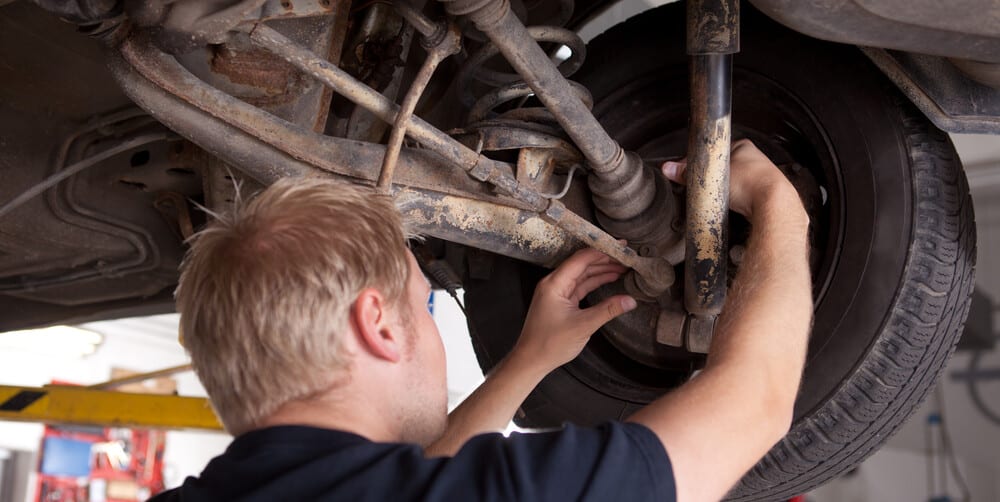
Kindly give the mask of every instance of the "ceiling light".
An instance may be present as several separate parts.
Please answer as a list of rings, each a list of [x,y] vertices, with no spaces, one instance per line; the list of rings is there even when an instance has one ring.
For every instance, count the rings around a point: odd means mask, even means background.
[[[103,341],[103,335],[93,331],[70,326],[54,326],[44,328],[4,332],[0,334],[0,350],[8,351],[8,350],[28,352],[46,355],[56,355],[76,357],[80,357],[92,354],[96,351],[97,346]]]

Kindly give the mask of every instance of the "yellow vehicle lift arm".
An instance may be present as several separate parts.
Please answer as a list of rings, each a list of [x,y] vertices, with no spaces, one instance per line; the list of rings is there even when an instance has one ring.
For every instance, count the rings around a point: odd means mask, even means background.
[[[120,392],[73,386],[52,385],[43,387],[0,386],[0,420],[40,422],[52,424],[171,429],[196,429],[223,430],[206,398]]]

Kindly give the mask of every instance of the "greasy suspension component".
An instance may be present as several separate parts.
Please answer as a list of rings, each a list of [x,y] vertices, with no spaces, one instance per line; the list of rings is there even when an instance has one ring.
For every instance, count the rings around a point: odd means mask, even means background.
[[[586,157],[591,173],[588,180],[602,226],[614,235],[634,243],[645,240],[659,256],[668,245],[669,232],[653,232],[653,242],[641,223],[651,220],[665,221],[673,211],[671,196],[665,185],[637,154],[625,151],[602,127],[572,85],[560,72],[529,31],[513,13],[508,0],[441,0],[450,14],[457,16],[467,16],[490,40],[510,64],[524,79],[535,95],[548,109]],[[672,283],[672,279],[643,276],[640,281],[632,274],[627,281],[633,293],[652,298],[660,295]]]
[[[739,51],[739,0],[689,0],[687,4],[687,51],[690,57],[691,112],[686,175],[687,197],[687,220],[684,289],[684,305],[689,314],[684,327],[684,343],[689,351],[708,353],[716,321],[723,308],[727,286],[729,171],[731,136],[731,102],[732,54]]]
[[[522,202],[579,240],[605,253],[634,270],[630,280],[641,291],[651,296],[666,290],[675,281],[671,268],[662,264],[665,260],[659,258],[638,256],[632,249],[619,243],[609,234],[564,207],[559,201],[548,199],[533,189],[520,183],[489,159],[466,147],[418,117],[414,116],[410,119],[407,133],[433,151],[454,162],[473,177],[491,184],[504,193]],[[292,42],[276,31],[263,25],[257,25],[249,34],[253,42],[281,57],[307,74],[312,76],[388,122],[395,122],[399,108],[386,98],[357,81],[334,65]]]

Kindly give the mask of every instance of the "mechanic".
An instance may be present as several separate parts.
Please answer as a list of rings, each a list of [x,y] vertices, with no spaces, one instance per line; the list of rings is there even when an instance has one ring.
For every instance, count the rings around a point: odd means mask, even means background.
[[[192,242],[176,293],[184,342],[218,416],[235,439],[202,473],[154,500],[579,500],[718,500],[789,430],[811,325],[812,299],[807,253],[808,218],[794,188],[767,157],[745,140],[732,150],[731,207],[752,222],[750,243],[719,321],[705,368],[688,382],[621,421],[588,428],[569,425],[554,432],[501,434],[526,396],[547,373],[576,357],[599,326],[636,306],[633,298],[618,295],[582,310],[578,303],[591,291],[618,278],[625,268],[595,250],[580,250],[538,284],[517,345],[469,398],[448,416],[443,344],[426,305],[430,287],[406,246],[405,228],[390,199],[347,184],[317,180],[280,181],[229,215],[219,215]],[[685,164],[669,162],[662,169],[670,180],[681,183]]]

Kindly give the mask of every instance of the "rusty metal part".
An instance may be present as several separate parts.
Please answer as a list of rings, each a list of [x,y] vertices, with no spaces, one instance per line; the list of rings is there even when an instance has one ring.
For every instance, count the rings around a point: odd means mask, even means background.
[[[584,154],[593,171],[600,173],[611,173],[626,160],[621,146],[611,138],[590,112],[576,96],[570,85],[511,9],[509,0],[442,0],[448,12],[456,16],[467,16],[492,42],[514,68],[534,90],[538,98],[549,108]]]
[[[684,290],[684,305],[689,314],[685,327],[685,344],[690,352],[707,352],[717,318],[724,306],[728,277],[727,270],[729,190],[729,163],[731,144],[731,109],[732,53],[739,49],[738,28],[738,0],[725,0],[721,2],[697,1],[687,4],[688,50],[690,58],[691,119],[687,157],[686,182],[687,189],[686,214],[687,219]]]
[[[415,31],[395,7],[395,3],[365,3],[359,5],[357,14],[361,18],[352,23],[343,58],[337,66],[394,102],[401,90],[406,63],[403,58],[411,52]],[[358,106],[343,96],[339,96],[334,101],[333,114],[335,118],[328,126],[327,134],[352,139],[377,143],[383,141],[389,128],[389,124],[363,107]]]
[[[457,177],[440,168],[442,158],[424,150],[403,149],[397,177],[405,186],[396,193],[397,203],[403,213],[412,218],[416,229],[430,235],[475,247],[479,247],[541,265],[555,266],[581,245],[565,232],[545,221],[537,213],[503,204],[516,204],[516,201],[502,200],[487,192],[483,186],[462,173]],[[359,181],[373,183],[377,176],[375,168],[384,154],[382,146],[315,135],[325,140],[314,142],[315,154],[306,161],[289,156],[282,151],[168,93],[147,80],[123,60],[112,53],[109,58],[112,71],[130,97],[168,126],[266,185],[284,177],[327,175],[334,173]],[[282,136],[296,131],[287,123]],[[323,161],[318,170],[311,161]]]
[[[297,18],[328,15],[336,10],[338,2],[327,0],[268,0],[261,7],[260,13],[252,18],[256,22],[280,19]]]
[[[557,200],[562,198],[568,193],[571,188],[573,176],[580,168],[578,164],[572,166],[566,175],[566,180],[562,189],[558,192],[550,194],[542,194],[543,197],[550,199],[555,199]]]
[[[521,81],[522,77],[518,74],[488,69],[485,65],[488,61],[498,55],[500,51],[495,44],[488,42],[467,58],[463,64],[457,76],[458,86],[461,91],[460,98],[465,106],[473,106],[476,101],[472,91],[473,81],[478,81],[489,86],[505,86]],[[582,38],[573,31],[553,26],[534,26],[526,29],[530,38],[537,42],[547,42],[561,45],[570,49],[570,56],[558,66],[559,72],[565,77],[570,77],[583,65],[586,55],[586,45]]]
[[[686,312],[667,309],[663,309],[659,311],[656,326],[656,341],[661,344],[676,347],[680,347],[684,346],[684,327],[687,316]]]
[[[111,50],[108,54],[108,64],[113,76],[127,96],[162,123],[215,156],[225,159],[262,183],[269,184],[282,178],[308,176],[316,173],[315,167],[292,157],[280,150],[194,106],[148,80],[124,59],[118,51]]]
[[[288,121],[310,128],[318,133],[325,130],[331,108],[332,90],[304,74],[286,61],[253,44],[244,32],[232,32],[224,44],[206,46],[177,58],[180,63],[199,79],[221,91]],[[336,64],[340,62],[349,18],[350,0],[331,0],[323,10],[326,14],[269,21],[270,25],[290,39],[304,46]]]
[[[220,44],[228,41],[232,30],[241,24],[325,16],[338,13],[345,7],[344,2],[333,0],[148,0],[140,2],[125,2],[124,8],[134,26],[156,28],[158,45],[169,53],[180,54],[203,47],[207,44]]]
[[[395,203],[410,225],[421,233],[446,240],[462,243],[503,255],[553,268],[582,245],[572,235],[533,212],[454,195],[426,193],[407,187],[399,187],[394,194]]]
[[[457,164],[474,178],[492,184],[500,191],[520,201],[535,211],[545,211],[551,218],[552,204],[538,192],[517,182],[506,170],[499,168],[495,162],[479,154],[438,130],[418,117],[412,117],[410,129],[414,138],[425,146]],[[264,26],[257,26],[250,34],[252,40],[282,57],[303,71],[322,81],[361,106],[367,108],[386,121],[393,121],[399,108],[382,96],[356,81],[337,67],[317,57],[309,51],[295,45],[278,33]],[[664,260],[657,258],[638,260],[631,257],[635,253],[602,230],[571,212],[554,210],[561,217],[552,220],[583,242],[595,247],[637,271],[638,275],[634,281],[637,287],[651,296],[657,296],[673,283],[673,271]],[[631,181],[645,173],[652,181],[654,174],[634,155],[629,155],[630,162],[621,161],[608,172],[609,181],[619,179],[624,174],[637,171],[641,174],[629,176]],[[625,204],[611,215],[623,220],[638,215],[634,205]],[[602,134],[607,135],[575,94],[572,99],[583,109]],[[655,192],[655,188],[647,189],[640,184],[630,184],[626,186],[641,191]],[[628,200],[627,189],[614,191],[623,200]],[[568,89],[572,89],[561,75],[556,75]],[[558,74],[551,62],[546,58],[545,63]],[[624,157],[624,153],[618,145],[607,137]],[[524,27],[514,18],[513,20],[523,31]],[[530,42],[540,51],[536,43]]]
[[[323,82],[341,94],[374,113],[383,120],[390,123],[395,121],[399,107],[383,96],[353,78],[334,65],[293,43],[279,33],[265,26],[257,26],[250,34],[252,41],[282,57],[306,73]],[[498,168],[496,162],[473,151],[415,115],[411,120],[408,130],[411,136],[427,148],[454,162],[476,179],[494,184],[508,193],[534,207],[544,208],[544,199],[519,188],[513,178],[507,179],[502,169]]]
[[[627,267],[633,269],[634,273],[630,272],[627,284],[631,281],[642,293],[655,298],[674,283],[674,275],[673,268],[667,260],[656,257],[641,257],[635,251],[569,209],[557,200],[551,200],[548,207],[542,216],[567,231],[586,245],[606,254]]]
[[[701,316],[714,316],[720,313],[725,299],[726,283],[725,259],[727,251],[730,138],[730,81],[731,57],[727,55],[692,56],[691,69],[691,122],[686,173],[687,197],[687,217],[685,276],[685,306],[691,314]]]
[[[113,72],[128,95],[160,120],[264,183],[270,183],[281,177],[319,175],[318,168],[337,174],[371,182],[377,178],[373,168],[384,155],[384,147],[320,135],[276,117],[214,89],[195,78],[174,59],[141,40],[130,38],[120,46],[121,58],[110,57]],[[544,217],[551,220],[576,240],[594,246],[638,271],[653,285],[673,281],[672,269],[661,264],[662,260],[642,258],[600,229],[555,201],[551,202],[534,190],[517,182],[509,165],[483,158],[488,172],[480,173],[486,181],[511,198],[501,199],[467,176],[457,178],[438,166],[442,159],[425,150],[404,149],[400,158],[400,181],[416,190],[430,190],[467,197],[479,196],[497,211],[495,205],[519,206],[535,213],[546,210]],[[546,234],[534,233],[525,246],[530,254],[516,256],[537,263],[552,263],[553,258],[563,258],[565,254],[555,252],[564,247],[539,249],[529,243],[534,240],[543,241]],[[455,242],[502,251],[491,247],[492,243],[456,232],[450,235]],[[500,238],[510,238],[516,225],[493,229]],[[444,134],[427,124],[430,134]],[[444,156],[444,160],[457,163],[460,159]],[[446,135],[463,150],[472,151]],[[519,216],[510,221],[527,221]],[[537,232],[548,231],[539,226]],[[428,198],[436,195],[425,193]]]
[[[456,139],[476,150],[485,153],[517,151],[516,180],[541,193],[557,191],[556,176],[557,169],[564,171],[579,165],[582,161],[582,156],[578,149],[560,137],[545,132],[527,129],[506,123],[490,122],[477,125],[472,131],[454,131]]]
[[[392,5],[400,15],[418,31],[425,39],[429,41],[429,46],[439,45],[438,38],[444,37],[449,29],[448,23],[436,22],[430,19],[421,12],[408,3],[406,0],[402,0],[393,3]]]
[[[513,13],[508,0],[441,0],[449,14],[468,18],[483,32],[533,91],[535,95],[547,108],[585,156],[591,171],[588,181],[602,226],[612,234],[630,240],[641,236],[633,231],[635,219],[659,221],[669,220],[672,213],[672,195],[668,192],[657,192],[656,172],[635,154],[625,152],[617,142],[609,136],[574,90],[574,88],[538,44],[530,32]],[[666,280],[657,279],[642,285],[643,289],[650,291],[653,283],[666,284]],[[658,195],[662,196],[660,205],[654,204]],[[657,242],[656,248],[666,247],[665,243]]]
[[[685,6],[687,11],[686,20],[686,49],[688,55],[733,54],[740,51],[739,15],[740,5],[739,1],[725,0],[687,0]]]
[[[377,145],[316,134],[307,128],[281,119],[208,86],[193,76],[172,57],[158,50],[138,37],[127,40],[120,46],[121,64],[113,64],[116,76],[129,96],[158,119],[215,155],[228,159],[230,163],[241,168],[251,166],[255,179],[267,185],[282,177],[316,175],[317,168],[362,180],[374,181],[378,175],[376,169],[384,155],[384,147]],[[400,180],[408,184],[444,192],[464,193],[499,200],[496,196],[489,197],[486,189],[465,175],[457,176],[445,169],[430,169],[420,172],[419,166],[432,166],[440,161],[432,152],[406,149],[400,157]],[[255,142],[262,142],[270,147],[266,149],[251,145]],[[226,140],[209,143],[214,137]],[[203,113],[191,111],[192,107]]]
[[[427,57],[413,81],[407,94],[401,104],[393,125],[393,129],[388,142],[376,188],[383,193],[388,193],[391,187],[394,171],[401,147],[415,107],[438,65],[445,59],[461,50],[461,33],[456,25],[449,23],[443,31],[443,35],[438,33],[442,30],[433,30],[429,36],[424,38],[428,52]],[[409,13],[414,17],[421,18],[413,13]]]
[[[231,30],[246,20],[258,17],[266,0],[225,0],[210,2],[199,0],[153,0],[155,1],[128,2],[125,9],[135,26],[156,27],[156,42],[162,48],[171,54],[181,54],[209,44],[220,44],[227,40]]]
[[[689,352],[698,353],[709,353],[718,316],[706,316],[688,315],[684,328],[684,337],[685,347]]]
[[[252,88],[254,93],[232,94],[251,104],[261,107],[284,104],[299,98],[299,90],[305,82],[304,76],[288,63],[265,50],[253,47],[246,49],[236,47],[232,44],[223,44],[211,47],[212,53],[210,63],[212,72],[226,77],[231,83]]]
[[[468,114],[468,122],[475,123],[488,119],[490,114],[496,107],[514,100],[528,97],[534,94],[533,88],[522,82],[518,82],[491,90],[474,102]],[[580,84],[570,81],[570,84],[578,97],[589,110],[593,108],[593,98],[588,89]],[[533,109],[518,108],[502,114],[500,118],[514,118],[515,113]],[[554,115],[547,111],[542,119],[550,122],[555,121]]]
[[[398,112],[395,105],[332,65],[308,51],[297,46],[266,26],[257,26],[250,34],[252,40],[282,57],[303,71],[314,76],[358,104],[372,111],[388,122],[394,120]],[[550,216],[554,208],[540,193],[520,184],[504,170],[498,168],[496,164],[447,136],[415,116],[411,121],[412,136],[430,149],[449,159],[457,160],[460,167],[476,179],[490,183],[500,190],[537,211],[547,207],[546,214]],[[640,290],[652,296],[658,295],[673,283],[673,271],[662,259],[654,258],[636,260],[634,251],[620,244],[612,237],[600,229],[572,213],[574,217],[565,216],[566,211],[555,211],[561,217],[553,220],[560,226],[585,243],[594,242],[596,247],[630,267],[635,268],[638,274],[633,281]],[[641,160],[635,157],[632,163],[622,163],[619,168],[638,162],[641,172],[650,172],[642,166]],[[635,216],[624,212],[625,216]]]

